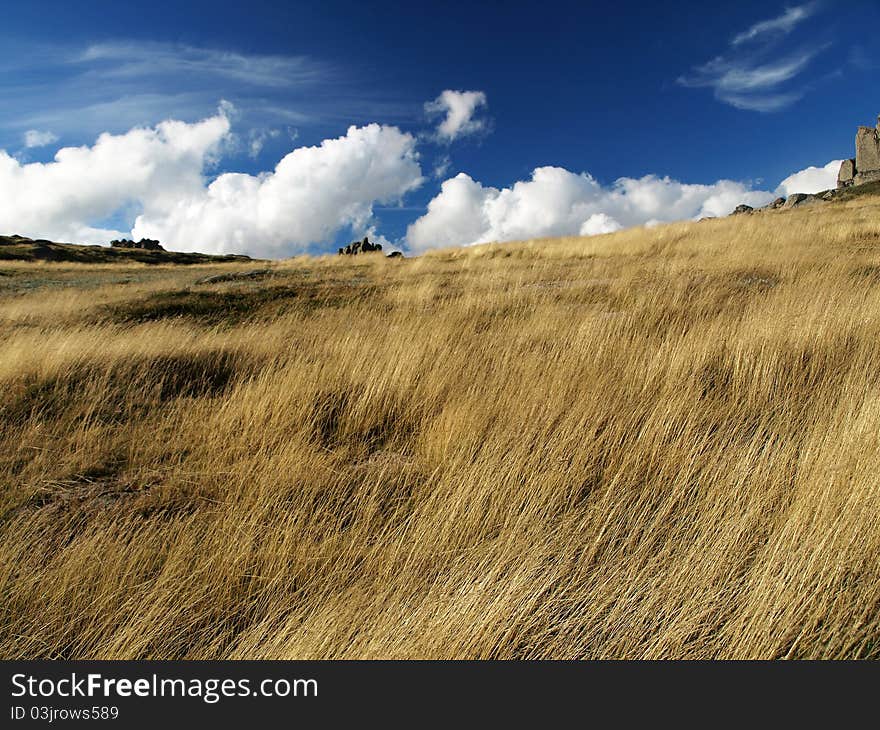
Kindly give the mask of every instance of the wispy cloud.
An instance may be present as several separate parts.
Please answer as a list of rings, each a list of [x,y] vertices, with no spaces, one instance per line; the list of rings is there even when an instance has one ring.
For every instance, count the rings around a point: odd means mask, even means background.
[[[850,65],[860,71],[872,71],[880,67],[880,61],[875,55],[869,54],[867,50],[861,45],[854,45],[850,50],[847,61]]]
[[[751,41],[777,35],[787,35],[799,24],[819,11],[820,3],[816,1],[786,9],[782,15],[755,23],[751,27],[735,36],[731,41],[731,45],[738,46]]]
[[[350,124],[368,123],[379,119],[393,124],[421,118],[419,102],[402,103],[399,97],[386,98],[358,81],[358,68],[345,68],[302,55],[258,54],[172,43],[121,40],[80,46],[58,47],[25,42],[12,40],[0,64],[0,149],[19,149],[27,131],[50,129],[71,144],[84,144],[103,132],[120,133],[137,126],[152,126],[167,118],[195,121],[213,113],[219,98],[233,101],[239,117],[236,126],[241,134],[293,125],[318,138],[339,132]],[[240,145],[241,153],[252,152],[256,147]]]
[[[433,168],[433,177],[440,180],[446,176],[452,164],[451,157],[447,154],[440,155],[435,161]]]
[[[288,126],[285,131],[280,128],[258,129],[251,129],[247,135],[247,153],[250,158],[255,159],[259,157],[267,143],[274,140],[282,140],[288,145],[294,142],[298,139],[299,134],[296,128]]]
[[[305,56],[251,55],[208,48],[202,48],[179,44],[132,42],[118,42],[93,45],[70,59],[71,64],[88,66],[92,72],[106,79],[137,79],[167,75],[181,75],[188,77],[229,79],[255,86],[279,88],[312,84],[325,80],[334,73],[331,68]]]
[[[722,101],[738,109],[769,113],[783,110],[800,100],[805,92],[795,91],[795,92],[772,94],[742,94],[730,93],[719,96]]]
[[[713,88],[716,99],[737,108],[761,112],[773,112],[786,108],[803,97],[808,88],[798,81],[816,57],[829,47],[829,43],[810,43],[787,49],[780,49],[780,36],[787,36],[801,23],[811,17],[821,9],[821,2],[812,2],[787,9],[781,16],[758,22],[733,37],[724,53],[705,63],[695,67],[690,74],[679,77],[678,84],[692,88]]]
[[[680,84],[690,87],[709,87],[714,89],[716,98],[737,108],[766,112],[781,110],[799,100],[804,94],[803,89],[783,90],[784,85],[802,73],[823,48],[801,51],[789,56],[757,64],[754,59],[736,58],[720,56],[696,68],[693,75],[679,79]]]

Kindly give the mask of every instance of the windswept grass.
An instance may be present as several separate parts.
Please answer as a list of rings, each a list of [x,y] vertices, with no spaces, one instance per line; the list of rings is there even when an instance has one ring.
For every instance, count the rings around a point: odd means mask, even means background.
[[[87,658],[477,658],[880,658],[880,256],[880,198],[864,196],[820,207],[628,231],[601,237],[483,246],[394,261],[377,256],[298,259],[271,265],[271,275],[203,283],[231,265],[141,268],[16,264],[14,277],[52,277],[64,286],[0,288],[0,656]]]

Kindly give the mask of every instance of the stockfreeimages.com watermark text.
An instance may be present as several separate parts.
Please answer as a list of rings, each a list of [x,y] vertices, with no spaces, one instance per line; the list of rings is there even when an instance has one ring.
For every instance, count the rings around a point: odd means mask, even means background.
[[[148,677],[130,678],[106,677],[99,673],[79,675],[75,672],[61,678],[40,678],[21,673],[12,676],[12,698],[93,698],[98,697],[107,699],[139,697],[144,698],[179,697],[199,698],[210,704],[218,702],[223,698],[317,697],[318,684],[316,679],[302,679],[270,678],[253,681],[249,678],[227,679],[211,678],[207,679],[193,678],[184,679],[161,677],[155,674]]]

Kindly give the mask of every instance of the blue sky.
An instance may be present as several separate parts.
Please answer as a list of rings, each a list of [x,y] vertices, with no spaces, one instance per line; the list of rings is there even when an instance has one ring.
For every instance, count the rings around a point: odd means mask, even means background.
[[[374,199],[360,189],[349,200],[338,191],[350,178],[320,177],[335,194],[326,224],[284,236],[285,217],[274,212],[260,228],[244,229],[221,245],[274,255],[325,250],[367,229],[412,250],[515,236],[589,232],[713,211],[712,191],[662,190],[645,210],[635,210],[643,186],[613,187],[619,178],[667,177],[688,185],[714,186],[719,180],[737,181],[743,188],[725,189],[724,201],[759,190],[769,196],[790,174],[851,155],[855,126],[873,123],[880,108],[878,89],[880,2],[829,2],[646,3],[534,2],[433,3],[333,2],[283,3],[261,0],[232,4],[179,2],[6,2],[0,39],[5,49],[0,78],[0,149],[6,150],[10,189],[22,189],[22,178],[62,200],[74,175],[33,165],[51,162],[61,147],[94,146],[101,133],[120,135],[173,118],[191,125],[221,113],[228,120],[192,159],[160,162],[171,171],[162,180],[189,178],[188,164],[199,165],[205,186],[225,172],[246,173],[250,178],[229,178],[227,187],[263,210],[273,189],[301,217],[317,206],[307,193],[276,189],[315,183],[314,167],[336,164],[382,192]],[[71,209],[20,199],[16,211],[0,202],[0,226],[73,235],[100,240],[103,231],[129,231],[139,213],[147,212],[136,230],[178,236],[181,216],[217,214],[217,205],[206,205],[194,180],[175,194],[190,201],[185,214],[155,200],[158,182],[119,177],[120,195],[97,192]],[[350,140],[347,148],[313,160],[304,154],[266,191],[245,190],[295,148],[316,146],[371,123],[400,130],[411,142],[388,136]],[[474,92],[475,96],[453,98],[463,116],[455,120],[441,92]],[[361,156],[368,148],[371,164],[359,168],[339,155]],[[541,224],[541,205],[569,201]],[[455,228],[454,218],[482,215],[482,223]],[[433,219],[410,229],[434,199]],[[151,165],[150,151],[137,154],[137,165]],[[244,208],[227,226],[247,216]]]

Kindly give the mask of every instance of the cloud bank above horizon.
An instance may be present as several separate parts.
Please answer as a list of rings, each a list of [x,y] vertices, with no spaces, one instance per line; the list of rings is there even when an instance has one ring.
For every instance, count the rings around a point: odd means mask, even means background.
[[[232,139],[229,105],[222,105],[217,114],[194,124],[169,120],[151,128],[135,128],[121,135],[102,134],[92,147],[61,148],[50,163],[23,163],[0,149],[0,230],[28,235],[91,243],[107,243],[112,237],[127,236],[157,238],[179,251],[238,252],[273,257],[299,253],[326,241],[342,228],[367,229],[375,203],[392,203],[423,182],[413,136],[394,127],[373,124],[349,128],[343,136],[309,147],[298,147],[282,158],[272,170],[256,175],[226,172],[209,181],[205,172],[217,162]],[[104,221],[127,211],[133,220],[130,232],[100,225]]]
[[[373,211],[377,205],[396,205],[424,183],[416,135],[379,123],[349,127],[344,135],[290,150],[272,169],[255,175],[233,172],[209,174],[234,141],[232,105],[222,104],[215,115],[193,123],[169,120],[152,127],[135,127],[122,134],[101,134],[92,146],[60,148],[49,162],[24,162],[0,149],[0,232],[99,244],[121,236],[157,238],[173,249],[275,257],[331,251],[333,238],[341,232],[382,237]],[[405,239],[395,243],[415,253],[434,248],[559,235],[597,235],[636,225],[727,214],[740,202],[757,206],[793,192],[815,192],[835,186],[839,160],[822,167],[811,167],[788,176],[775,191],[755,189],[749,184],[725,179],[709,184],[687,184],[664,176],[622,177],[607,187],[588,174],[551,166],[536,167],[530,178],[501,188],[484,185],[463,172],[445,180],[423,214],[410,225]],[[129,221],[130,230],[107,222]]]
[[[574,173],[564,168],[548,166],[536,168],[529,179],[501,189],[482,185],[463,172],[444,181],[439,194],[430,201],[427,212],[409,227],[406,239],[415,253],[433,248],[558,236],[603,234],[634,226],[726,215],[741,203],[757,207],[794,192],[813,193],[835,187],[841,161],[835,160],[822,167],[811,167],[788,176],[774,191],[754,189],[748,184],[730,180],[720,180],[712,184],[686,184],[670,178],[650,174],[640,178],[619,178],[610,186],[604,186],[587,173]]]

